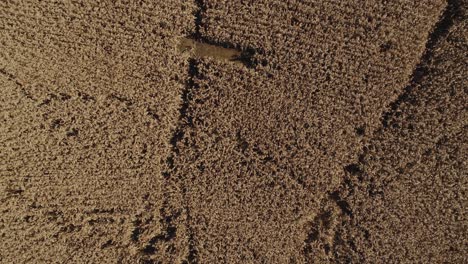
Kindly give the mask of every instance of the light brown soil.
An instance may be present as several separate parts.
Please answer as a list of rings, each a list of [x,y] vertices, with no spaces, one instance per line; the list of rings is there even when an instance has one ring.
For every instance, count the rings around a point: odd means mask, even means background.
[[[239,59],[242,53],[242,51],[236,49],[230,48],[226,48],[221,46],[208,44],[208,43],[201,42],[196,40],[184,37],[179,41],[178,48],[179,52],[183,53],[188,52],[190,57],[195,57],[202,58],[207,57],[222,61],[227,61],[239,64],[243,64]]]
[[[386,1],[221,1],[209,0],[187,1],[4,1],[0,3],[0,212],[0,263],[407,263],[468,263],[466,204],[467,48],[466,2],[462,0]]]

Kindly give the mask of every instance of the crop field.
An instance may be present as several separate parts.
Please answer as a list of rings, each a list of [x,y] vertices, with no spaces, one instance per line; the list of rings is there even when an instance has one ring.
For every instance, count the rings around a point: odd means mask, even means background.
[[[468,29],[466,0],[379,1],[295,0],[262,0],[78,1],[0,0],[0,242],[0,263],[468,263],[467,174]]]

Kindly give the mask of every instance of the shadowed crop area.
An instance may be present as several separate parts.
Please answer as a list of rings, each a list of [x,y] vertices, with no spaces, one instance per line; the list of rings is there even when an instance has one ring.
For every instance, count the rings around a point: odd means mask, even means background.
[[[211,0],[131,1],[75,1],[1,0],[0,6],[0,263],[468,263],[467,176],[467,25],[465,0],[382,1],[286,0],[230,1]]]

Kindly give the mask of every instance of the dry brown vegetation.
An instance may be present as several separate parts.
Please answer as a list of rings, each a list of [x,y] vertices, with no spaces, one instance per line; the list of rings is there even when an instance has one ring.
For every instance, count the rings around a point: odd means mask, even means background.
[[[0,2],[0,211],[0,263],[416,263],[467,263],[466,175],[467,27],[465,0],[383,1],[284,1],[280,0],[238,1],[201,0],[191,1],[24,1],[8,0]]]

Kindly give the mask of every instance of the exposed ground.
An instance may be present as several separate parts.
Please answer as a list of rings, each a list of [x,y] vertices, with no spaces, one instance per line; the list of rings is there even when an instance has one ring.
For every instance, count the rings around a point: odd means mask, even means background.
[[[467,4],[464,0],[384,1],[221,1],[217,0],[171,1],[0,1],[0,214],[0,263],[468,263],[467,180],[467,163]]]

